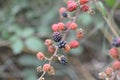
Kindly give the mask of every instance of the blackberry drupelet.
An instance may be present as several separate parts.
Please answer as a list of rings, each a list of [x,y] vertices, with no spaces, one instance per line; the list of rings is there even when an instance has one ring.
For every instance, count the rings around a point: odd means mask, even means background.
[[[64,41],[60,41],[58,44],[58,48],[65,48],[66,42]]]
[[[57,42],[61,41],[62,37],[60,32],[54,32],[52,36],[53,40],[56,42]]]

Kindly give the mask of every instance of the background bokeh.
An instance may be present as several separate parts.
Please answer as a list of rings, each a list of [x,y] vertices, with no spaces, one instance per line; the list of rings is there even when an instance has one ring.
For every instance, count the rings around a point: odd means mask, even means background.
[[[36,72],[36,67],[45,63],[40,61],[36,59],[36,54],[39,50],[45,53],[45,55],[50,56],[50,54],[48,54],[47,49],[44,45],[44,40],[48,38],[51,38],[52,31],[51,29],[51,25],[60,21],[61,21],[58,11],[60,7],[65,6],[66,8],[65,0],[0,0],[0,80],[35,80],[42,74]],[[98,73],[104,70],[105,68],[111,64],[112,60],[113,59],[109,56],[108,52],[111,46],[111,42],[114,37],[115,37],[102,15],[97,9],[93,2],[91,0],[90,4],[93,8],[94,9],[96,14],[94,15],[90,15],[86,13],[81,12],[78,19],[76,23],[80,25],[78,26],[82,28],[85,30],[85,38],[81,40],[80,41],[80,47],[69,52],[71,53],[67,54],[63,51],[61,50],[57,53],[66,55],[68,58],[68,63],[67,65],[63,65],[61,64],[56,60],[53,61],[53,65],[56,69],[55,76],[44,75],[46,76],[46,80],[99,80],[98,77]],[[117,32],[119,35],[120,33],[120,29],[119,31],[120,25],[120,1],[118,0],[101,0],[105,6],[105,7],[108,12],[108,18],[109,22]],[[74,40],[75,38],[75,32],[71,31],[67,37],[67,41]],[[75,13],[68,13],[74,17]],[[67,19],[63,20],[65,23],[70,20]]]

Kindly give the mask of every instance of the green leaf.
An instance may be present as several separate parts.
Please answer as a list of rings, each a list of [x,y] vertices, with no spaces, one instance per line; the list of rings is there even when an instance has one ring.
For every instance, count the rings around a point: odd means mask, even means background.
[[[25,69],[22,71],[24,76],[24,80],[37,80],[37,75],[35,71],[36,70],[33,70],[29,68],[30,69],[26,68],[28,69]]]
[[[40,50],[44,50],[44,45],[43,47],[44,44],[43,43],[39,38],[35,37],[32,37],[28,38],[25,42],[25,43],[28,49],[29,49],[33,51],[38,52]]]
[[[80,55],[83,51],[83,47],[79,47],[74,49],[73,49],[70,51],[72,55]]]
[[[12,37],[14,38],[11,38],[11,42],[12,42],[10,46],[11,46],[12,49],[15,54],[19,54],[23,49],[24,45],[22,40],[16,37]]]
[[[7,32],[9,31],[3,30],[2,29],[1,35],[3,39],[8,39],[10,36],[11,35]]]
[[[107,16],[107,12],[102,2],[100,1],[99,0],[98,5],[99,7],[103,16]]]
[[[116,0],[105,0],[105,3],[109,6],[111,7],[115,4]]]
[[[11,24],[9,28],[8,26],[8,31],[12,33],[14,33],[19,36],[21,35],[23,31],[22,31],[21,27],[17,24],[12,24],[12,26]]]
[[[26,77],[25,78],[24,80],[37,80],[37,74],[34,73]]]
[[[35,11],[36,12],[30,11],[26,13],[26,17],[29,19],[38,19],[40,16],[39,12]]]
[[[51,31],[51,26],[49,26],[49,22],[50,24],[55,17],[56,14],[57,16],[57,9],[59,8],[55,7],[54,8],[50,10],[45,14],[42,16],[41,20],[40,27],[38,27],[38,31],[40,34],[44,34],[45,35],[50,34],[52,30]]]
[[[5,21],[5,19],[6,19],[4,10],[2,11],[1,9],[0,13],[0,17],[1,21]]]
[[[92,22],[92,16],[88,14],[80,14],[80,15],[77,22],[78,24],[82,24],[81,23],[85,26],[89,26]]]
[[[22,30],[21,36],[27,38],[25,37],[29,37],[33,35],[34,33],[34,29],[30,28],[26,28]]]
[[[36,57],[37,56],[27,55],[23,55],[18,58],[18,62],[20,65],[27,66],[36,66],[34,67],[41,65],[43,65],[44,62],[43,61],[39,61]]]
[[[22,1],[15,0],[13,3],[12,7],[11,12],[12,15],[16,15],[18,12],[24,8],[28,7],[28,3],[29,5],[28,0],[20,0]]]

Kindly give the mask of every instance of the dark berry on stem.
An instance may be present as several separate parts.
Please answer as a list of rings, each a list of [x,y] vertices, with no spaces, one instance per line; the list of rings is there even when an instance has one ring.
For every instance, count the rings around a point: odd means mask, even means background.
[[[66,57],[62,55],[63,56],[58,57],[58,58],[60,62],[60,63],[65,65],[67,62],[67,58]]]
[[[62,37],[60,32],[54,32],[52,36],[53,40],[56,42],[57,42],[61,41]]]
[[[63,17],[67,17],[68,16],[67,12],[63,12],[62,15]]]
[[[119,42],[120,39],[118,38],[114,38],[112,44],[114,47],[120,47],[120,40]]]
[[[58,48],[65,48],[66,42],[64,41],[60,41],[58,44]]]

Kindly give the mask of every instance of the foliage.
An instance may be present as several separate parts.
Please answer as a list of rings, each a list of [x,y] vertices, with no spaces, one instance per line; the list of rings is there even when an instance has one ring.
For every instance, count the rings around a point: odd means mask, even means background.
[[[0,11],[1,15],[1,18],[0,16],[1,21],[0,32],[1,37],[0,39],[2,40],[6,40],[10,43],[10,47],[12,48],[14,53],[16,54],[21,53],[24,49],[25,47],[32,51],[36,51],[35,52],[39,51],[40,47],[43,51],[44,49],[44,47],[42,47],[42,40],[41,40],[39,35],[45,35],[48,33],[46,32],[51,32],[50,28],[48,23],[54,18],[54,15],[56,15],[56,10],[54,7],[52,10],[48,10],[46,7],[45,9],[47,9],[46,11],[41,11],[42,7],[45,7],[44,4],[48,4],[48,6],[52,7],[51,4],[51,2],[46,0],[43,2],[42,2],[38,0],[35,2],[31,0],[20,0],[22,1],[16,0],[15,1],[9,0],[11,1],[6,1],[6,2],[3,6],[8,3],[10,4],[5,7],[4,6],[1,12]],[[43,12],[45,15],[42,16]],[[47,22],[47,24],[43,23],[46,22]],[[47,37],[46,35],[45,39]]]
[[[57,15],[58,13],[57,11],[59,7],[56,7],[52,6],[52,4],[55,4],[59,6],[61,6],[57,4],[58,2],[62,3],[60,2],[62,1],[58,1],[57,3],[53,2],[54,1],[50,1],[44,0],[43,2],[38,0],[34,2],[35,1],[29,0],[25,0],[17,1],[19,0],[14,1],[10,0],[11,1],[6,2],[3,6],[8,3],[10,4],[5,7],[4,6],[1,12],[0,11],[1,17],[0,16],[1,21],[0,32],[1,37],[0,39],[3,40],[7,40],[10,44],[10,46],[13,50],[15,54],[21,53],[24,49],[24,48],[28,48],[29,50],[37,52],[39,49],[44,50],[44,47],[42,47],[42,40],[40,39],[42,36],[46,36],[44,38],[50,37],[46,35],[49,34],[51,34],[51,30],[50,27],[52,22],[53,24],[54,19]],[[80,16],[77,23],[80,24],[79,21],[81,22],[81,25],[85,25],[80,27],[88,26],[94,22],[91,22],[95,19],[88,15],[80,14]],[[46,8],[44,4],[48,4],[47,7],[49,8]],[[95,22],[97,23],[101,23],[102,20],[100,21]],[[101,3],[100,2],[102,8],[103,7]],[[45,9],[41,9],[44,7],[45,7]],[[50,6],[52,8],[49,10]],[[86,20],[81,20],[84,18]],[[109,2],[111,1],[107,0],[105,1],[109,1]],[[104,22],[102,23],[103,25],[104,23]]]

